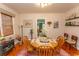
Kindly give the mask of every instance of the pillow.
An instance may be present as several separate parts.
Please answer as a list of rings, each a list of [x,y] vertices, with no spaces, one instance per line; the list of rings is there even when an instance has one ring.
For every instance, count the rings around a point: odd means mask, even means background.
[[[3,49],[4,48],[8,46],[8,42],[6,41],[2,41],[1,44],[3,45]]]

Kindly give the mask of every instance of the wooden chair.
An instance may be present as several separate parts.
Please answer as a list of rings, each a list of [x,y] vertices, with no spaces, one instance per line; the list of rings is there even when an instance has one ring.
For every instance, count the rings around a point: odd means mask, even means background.
[[[29,53],[32,53],[34,51],[32,46],[31,45],[31,41],[27,39],[29,38],[25,37],[24,37],[23,41],[24,45],[27,49],[28,54]]]
[[[52,51],[51,47],[47,46],[41,46],[37,48],[38,50],[38,56],[52,56],[53,49]]]
[[[15,41],[18,41],[18,44],[21,45],[23,44],[22,39],[22,37],[20,35],[16,34],[15,35]]]
[[[63,36],[59,36],[57,39],[58,45],[55,49],[54,53],[60,53],[60,50],[65,41],[64,42],[64,37]]]
[[[19,41],[21,41],[21,36],[20,35],[16,35],[16,39]]]
[[[26,48],[31,45],[30,43],[30,39],[29,41],[27,37],[23,37],[23,44],[26,45]]]
[[[26,45],[27,51],[28,52],[32,53],[34,50],[31,44],[30,40],[25,40],[28,41],[26,43],[27,47]]]
[[[72,41],[73,41],[75,42],[71,44],[72,46],[76,48],[76,46],[78,38],[77,36],[72,35],[71,37]]]
[[[59,36],[57,39],[58,44],[58,48],[59,48],[63,45],[65,41],[63,36]]]
[[[64,33],[64,36],[65,40],[68,40],[69,36],[67,33]]]

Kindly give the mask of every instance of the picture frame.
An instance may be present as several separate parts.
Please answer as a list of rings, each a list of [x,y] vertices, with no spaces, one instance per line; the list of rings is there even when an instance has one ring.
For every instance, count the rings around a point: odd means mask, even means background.
[[[59,22],[57,21],[55,22],[54,23],[54,28],[58,28],[59,26]]]
[[[33,22],[32,20],[24,20],[23,23],[23,27],[30,28],[32,28]]]

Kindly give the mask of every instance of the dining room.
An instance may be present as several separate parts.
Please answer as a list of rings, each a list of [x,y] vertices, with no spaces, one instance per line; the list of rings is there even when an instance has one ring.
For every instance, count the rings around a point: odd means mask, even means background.
[[[6,50],[7,48],[5,47],[7,47],[6,45],[10,45],[13,43],[8,43],[8,44],[5,42],[4,41],[14,40],[14,44],[12,48],[12,49],[9,50],[9,52],[4,52],[2,47],[0,50],[2,54],[2,55],[9,56],[79,56],[79,29],[78,31],[79,27],[78,28],[79,24],[79,3],[65,3],[67,4],[63,3],[37,3],[39,4],[31,3],[4,3],[0,4],[0,34],[0,37],[1,35],[0,39],[2,43],[0,43],[3,48],[3,45]],[[9,49],[10,47],[8,46]]]

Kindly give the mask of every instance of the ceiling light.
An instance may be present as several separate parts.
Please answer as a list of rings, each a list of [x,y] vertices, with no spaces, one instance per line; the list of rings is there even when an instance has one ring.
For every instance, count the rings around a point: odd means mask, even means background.
[[[36,5],[41,7],[42,8],[46,7],[47,6],[52,4],[50,3],[37,3]]]

